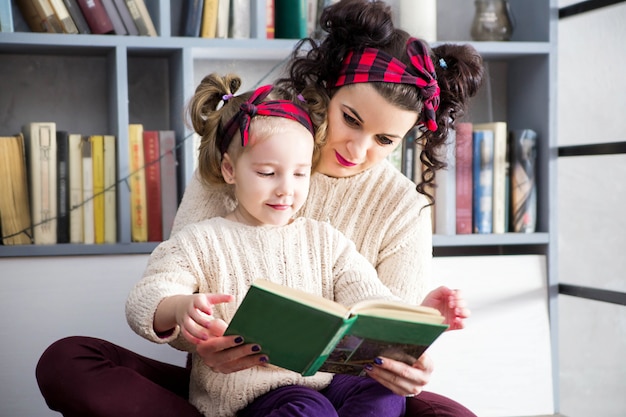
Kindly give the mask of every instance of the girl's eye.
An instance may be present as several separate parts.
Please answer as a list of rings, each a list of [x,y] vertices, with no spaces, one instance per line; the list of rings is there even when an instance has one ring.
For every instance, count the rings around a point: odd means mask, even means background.
[[[269,177],[275,174],[272,172],[257,172],[258,175],[262,177]]]
[[[352,126],[356,126],[359,124],[358,121],[358,120],[351,116],[347,113],[343,113],[343,115],[344,119],[347,124]]]
[[[377,137],[377,139],[381,145],[392,145],[394,142],[390,139],[386,137],[382,136]]]
[[[295,173],[294,175],[297,177],[307,177],[308,175],[309,174],[302,172],[304,173]]]

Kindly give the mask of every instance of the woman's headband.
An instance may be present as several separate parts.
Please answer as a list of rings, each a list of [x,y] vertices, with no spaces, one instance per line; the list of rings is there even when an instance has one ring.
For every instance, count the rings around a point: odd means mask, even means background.
[[[296,121],[302,125],[314,135],[315,131],[309,115],[305,110],[291,101],[287,100],[273,100],[263,101],[273,88],[270,84],[257,89],[246,102],[241,104],[239,111],[223,126],[222,133],[218,139],[218,145],[222,155],[226,152],[237,130],[241,132],[242,146],[246,146],[249,140],[249,129],[252,118],[256,116],[266,116],[281,117]]]
[[[437,131],[436,117],[435,113],[439,106],[440,100],[440,89],[436,78],[435,67],[428,53],[428,47],[423,41],[411,37],[407,42],[407,53],[411,62],[410,67],[392,56],[378,49],[372,48],[365,48],[361,50],[352,51],[345,57],[338,78],[332,86],[337,87],[349,84],[372,82],[383,82],[414,85],[418,87],[420,94],[423,99],[422,119],[427,128],[432,131]]]

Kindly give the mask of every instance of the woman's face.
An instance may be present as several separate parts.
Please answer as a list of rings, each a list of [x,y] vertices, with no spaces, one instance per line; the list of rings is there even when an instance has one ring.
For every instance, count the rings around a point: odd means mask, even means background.
[[[418,119],[418,113],[401,109],[388,103],[369,83],[360,83],[342,87],[334,94],[329,104],[327,138],[326,143],[321,150],[320,162],[315,170],[332,177],[346,177],[358,174],[370,168],[388,156],[401,142],[406,133],[415,125]]]

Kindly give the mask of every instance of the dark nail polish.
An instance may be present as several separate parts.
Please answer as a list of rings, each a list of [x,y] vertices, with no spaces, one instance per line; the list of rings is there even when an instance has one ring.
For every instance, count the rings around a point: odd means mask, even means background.
[[[259,352],[261,349],[262,348],[258,345],[253,345],[251,349],[252,349],[253,352]]]
[[[377,356],[374,360],[374,363],[377,365],[382,365],[383,363],[383,362],[382,358],[378,357]]]
[[[261,356],[259,360],[261,361],[259,362],[265,363],[269,362],[269,358],[265,356]]]
[[[371,371],[373,370],[373,366],[370,364],[366,364],[364,367],[366,371]]]
[[[237,336],[234,340],[235,343],[237,344],[241,344],[243,341],[243,337],[239,336]]]

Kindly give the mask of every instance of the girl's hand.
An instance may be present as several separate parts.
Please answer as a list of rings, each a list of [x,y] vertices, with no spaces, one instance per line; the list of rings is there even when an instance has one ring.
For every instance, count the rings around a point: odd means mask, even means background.
[[[365,368],[368,375],[398,395],[407,396],[414,396],[420,393],[429,381],[434,368],[432,359],[425,353],[412,365],[408,365],[402,362],[383,357],[376,358],[372,365]]]
[[[224,329],[220,330],[222,326],[213,316],[213,305],[232,301],[233,296],[224,294],[206,294],[177,295],[164,298],[158,306],[155,314],[154,325],[155,332],[160,333],[164,333],[171,332],[174,327],[178,325],[184,338],[193,344],[197,344],[204,340],[208,339],[214,335],[223,335]]]
[[[449,326],[448,330],[455,330],[464,328],[464,320],[470,316],[470,310],[466,306],[466,302],[462,295],[460,290],[453,290],[443,286],[441,286],[428,294],[422,303],[423,306],[435,308],[445,317],[444,323],[448,324]]]

